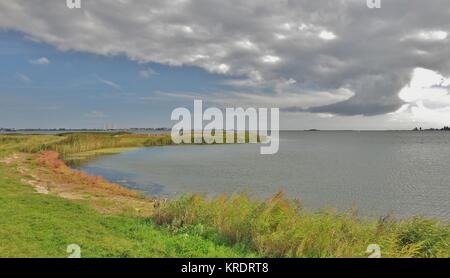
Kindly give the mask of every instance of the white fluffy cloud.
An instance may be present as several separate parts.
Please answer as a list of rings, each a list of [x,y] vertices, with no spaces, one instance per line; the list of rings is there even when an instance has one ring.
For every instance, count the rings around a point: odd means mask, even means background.
[[[413,40],[434,41],[439,41],[447,39],[448,35],[449,34],[445,31],[439,30],[431,30],[427,31],[421,31],[407,36],[403,39],[406,40],[410,39]]]
[[[400,91],[399,96],[401,99],[408,103],[414,103],[421,102],[429,106],[433,107],[450,106],[450,79],[445,77],[434,71],[422,68],[418,68],[414,70],[412,77],[411,82]]]
[[[394,113],[391,114],[393,118],[400,121],[405,121],[412,120],[419,124],[437,127],[441,127],[443,124],[450,125],[450,78],[447,78],[434,71],[422,68],[417,68],[413,71],[411,82],[402,89],[399,94],[399,97],[407,103]]]

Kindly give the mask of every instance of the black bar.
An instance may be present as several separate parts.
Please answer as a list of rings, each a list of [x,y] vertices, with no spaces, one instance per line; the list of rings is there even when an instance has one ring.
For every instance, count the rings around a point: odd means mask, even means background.
[[[165,277],[161,275],[175,275],[174,277],[192,276],[201,277],[224,277],[237,274],[242,275],[256,274],[260,276],[270,276],[275,274],[286,275],[295,275],[295,277],[306,277],[302,275],[319,275],[356,274],[364,276],[371,275],[386,275],[396,273],[404,277],[408,274],[421,275],[432,278],[434,274],[444,277],[450,277],[449,259],[1,259],[0,264],[0,273],[20,273],[34,275],[38,273],[45,274],[56,274],[62,277],[69,273],[73,275],[87,275],[98,274],[127,275],[134,274],[138,275],[147,274],[143,277]],[[214,265],[214,272],[208,271]],[[190,269],[187,273],[182,271]],[[207,269],[206,265],[212,266]]]

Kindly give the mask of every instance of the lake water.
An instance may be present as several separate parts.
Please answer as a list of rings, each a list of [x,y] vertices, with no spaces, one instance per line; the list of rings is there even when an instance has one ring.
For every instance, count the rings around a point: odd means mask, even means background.
[[[391,213],[399,217],[418,215],[430,216],[446,220],[450,220],[450,132],[282,132],[280,138],[280,151],[274,155],[259,155],[260,145],[192,145],[143,148],[112,156],[106,156],[89,162],[80,169],[93,174],[103,176],[112,181],[153,196],[173,197],[183,193],[200,192],[213,196],[222,193],[247,192],[252,196],[263,198],[270,196],[282,189],[288,198],[299,198],[306,208],[315,210],[326,207],[334,207],[342,211],[356,206],[361,215],[375,217]]]

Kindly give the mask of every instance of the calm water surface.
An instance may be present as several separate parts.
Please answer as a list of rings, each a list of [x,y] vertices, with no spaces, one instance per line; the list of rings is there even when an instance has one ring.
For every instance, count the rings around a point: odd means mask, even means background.
[[[300,199],[306,208],[314,210],[326,207],[334,207],[344,211],[356,205],[361,215],[375,217],[389,213],[402,217],[417,215],[430,216],[450,220],[450,132],[282,132],[280,139],[280,151],[274,155],[259,155],[259,145],[244,145],[176,146],[144,148],[112,156],[101,157],[84,165],[81,169],[95,175],[101,175],[112,181],[120,183],[127,187],[151,195],[170,197],[185,193],[200,192],[213,196],[221,193],[246,192],[258,197],[268,197],[280,190],[284,191],[288,197]]]

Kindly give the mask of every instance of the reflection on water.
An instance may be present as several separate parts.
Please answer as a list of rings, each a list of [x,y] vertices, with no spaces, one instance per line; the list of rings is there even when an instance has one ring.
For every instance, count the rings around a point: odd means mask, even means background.
[[[140,149],[112,156],[103,157],[88,163],[80,168],[90,173],[102,176],[131,188],[151,195],[169,197],[191,192],[202,192],[212,196],[220,193],[247,192],[253,196],[264,197],[270,196],[282,189],[289,198],[299,198],[307,208],[317,209],[329,206],[344,210],[356,205],[361,214],[369,216],[378,216],[392,212],[399,217],[422,215],[450,219],[450,171],[450,132],[281,132],[280,152],[274,155],[259,155],[259,145],[172,146]]]

